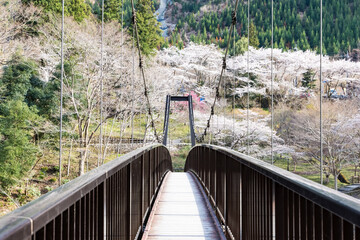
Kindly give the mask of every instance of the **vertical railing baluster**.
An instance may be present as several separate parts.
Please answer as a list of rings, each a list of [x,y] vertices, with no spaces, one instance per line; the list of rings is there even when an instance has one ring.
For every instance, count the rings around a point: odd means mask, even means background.
[[[144,155],[142,155],[140,159],[141,168],[140,172],[141,176],[140,181],[141,181],[140,200],[141,201],[140,208],[141,221],[140,225],[141,229],[141,233],[142,235],[143,227],[143,217],[145,212],[144,207],[144,174]]]
[[[349,240],[347,239],[353,240],[354,238],[354,225],[349,222],[345,220],[343,220],[343,231],[342,236],[344,240]]]
[[[131,240],[132,228],[132,215],[131,217],[132,211],[132,199],[131,201],[132,193],[132,173],[131,164],[129,164],[128,167],[128,194],[128,216],[129,230],[129,234],[128,239]]]
[[[314,213],[315,217],[314,221],[315,229],[314,228],[315,236],[315,240],[322,240],[322,229],[323,223],[322,208],[319,206],[315,204],[314,209]]]
[[[240,210],[239,216],[240,214],[239,219],[239,239],[241,240],[245,239],[243,237],[243,227],[244,229],[243,220],[243,203],[242,199],[243,191],[243,171],[242,173],[243,164],[239,163],[240,167],[239,168],[239,212]]]
[[[63,227],[62,232],[62,239],[64,240],[68,240],[69,227],[68,226],[69,223],[68,218],[69,217],[68,210],[65,210],[62,214],[62,223]]]
[[[55,218],[55,240],[61,240],[62,238],[62,216],[61,214]]]
[[[307,233],[306,234],[307,220],[307,210],[306,199],[305,199],[302,197],[300,197],[300,231],[300,239],[306,239]]]
[[[287,220],[286,212],[284,211],[286,207],[285,202],[285,192],[283,186],[279,185],[280,184],[275,184],[275,235],[277,240],[283,240],[287,239],[287,235],[285,229],[286,231],[286,218]]]

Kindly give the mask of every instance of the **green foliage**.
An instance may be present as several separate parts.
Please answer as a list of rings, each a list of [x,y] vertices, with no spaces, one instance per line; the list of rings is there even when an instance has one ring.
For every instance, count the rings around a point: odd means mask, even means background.
[[[255,27],[254,23],[251,23],[249,29],[249,35],[250,37],[249,42],[250,46],[252,46],[256,48],[258,48],[260,43],[259,44],[258,33],[256,29],[256,25]]]
[[[68,0],[64,3],[65,7],[64,11],[66,16],[73,16],[76,21],[80,22],[82,21],[90,15],[91,11],[90,6],[87,4],[82,0]],[[36,5],[44,7],[45,10],[57,13],[61,13],[62,11],[62,1],[60,0],[22,0],[23,3],[27,4],[32,3]]]
[[[0,104],[0,181],[0,185],[5,188],[6,188],[16,183],[26,175],[33,165],[36,159],[36,155],[38,151],[37,147],[30,141],[33,134],[32,126],[34,126],[35,122],[40,123],[40,119],[38,115],[35,107],[28,107],[27,104],[20,100],[11,100]]]
[[[308,69],[303,75],[303,77],[301,81],[302,82],[302,86],[306,88],[311,89],[315,88],[315,81],[314,76],[315,78],[315,74],[313,70],[314,69]]]
[[[40,114],[49,117],[56,108],[56,96],[55,92],[58,88],[55,81],[51,81],[47,83],[40,80],[37,63],[25,60],[17,54],[15,54],[9,63],[4,69],[3,75],[0,79],[4,90],[1,94],[6,100],[15,100],[13,99],[24,101],[30,106],[36,106]]]
[[[104,20],[107,21],[118,20],[120,23],[121,19],[121,1],[123,0],[104,0]],[[95,0],[97,1],[93,4],[89,3],[91,5],[93,13],[97,15],[100,20],[101,18],[102,0]]]
[[[247,50],[248,44],[248,39],[246,37],[242,37],[242,38],[236,41],[235,46],[235,51],[233,46],[231,47],[230,48],[230,55],[235,56],[244,54]],[[232,41],[231,43],[233,43]]]
[[[16,53],[4,69],[3,74],[0,79],[1,84],[0,95],[2,101],[0,105],[0,185],[5,188],[14,185],[25,176],[34,164],[38,150],[33,141],[35,135],[34,128],[44,123],[43,117],[50,118],[56,107],[56,91],[59,89],[54,80],[47,83],[40,80],[37,63],[31,61],[25,60]]]
[[[320,28],[320,5],[318,0],[289,0],[287,1],[274,1],[274,47],[285,49],[296,49],[306,50],[311,49],[319,52]],[[233,8],[230,4],[219,11],[199,13],[199,9],[204,5],[210,3],[207,1],[196,1],[174,0],[182,5],[181,10],[174,7],[173,10],[174,18],[177,17],[177,26],[174,32],[178,33],[184,31],[189,35],[191,41],[199,43],[214,43],[224,49],[228,38],[228,29],[231,23],[231,13]],[[360,29],[358,25],[360,21],[360,5],[356,1],[350,0],[339,1],[333,0],[323,2],[323,38],[324,42],[323,51],[329,55],[335,55],[340,53],[344,53],[358,47],[360,36]],[[269,47],[271,42],[271,0],[252,0],[250,6],[251,20],[256,28],[259,44],[251,39],[252,34],[250,34],[250,45],[258,47]],[[247,35],[248,26],[247,13],[247,1],[240,1],[237,12],[236,41]],[[229,3],[228,1],[222,0],[214,0],[211,4]],[[206,31],[206,39],[204,39],[204,28]]]
[[[18,99],[23,100],[28,91],[31,86],[30,79],[35,78],[36,76],[35,68],[34,63],[30,62],[26,62],[18,55],[14,55],[10,62],[8,66],[4,68],[4,73],[1,79],[2,83],[6,90],[5,91],[4,96],[9,99]]]
[[[136,12],[137,10],[136,17],[138,30],[140,45],[141,50],[144,55],[149,56],[155,54],[154,49],[160,47],[163,40],[162,35],[161,37],[162,31],[160,28],[160,24],[154,15],[155,11],[152,0],[139,0],[136,5]],[[132,26],[129,29],[132,36],[134,30]]]

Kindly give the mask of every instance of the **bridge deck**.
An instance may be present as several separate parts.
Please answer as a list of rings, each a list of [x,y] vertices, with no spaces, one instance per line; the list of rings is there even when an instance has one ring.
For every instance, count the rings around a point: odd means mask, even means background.
[[[165,239],[170,240],[187,239],[200,240],[204,239],[208,240],[213,239],[225,239],[218,222],[210,206],[198,184],[191,174],[187,173],[169,173],[159,194],[158,199],[154,207],[145,231],[143,239],[153,240],[158,239],[162,240]]]

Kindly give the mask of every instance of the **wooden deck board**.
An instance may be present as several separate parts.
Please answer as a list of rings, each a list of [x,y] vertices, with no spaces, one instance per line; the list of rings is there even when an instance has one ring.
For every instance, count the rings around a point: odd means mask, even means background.
[[[156,240],[156,239],[163,240],[165,239],[170,240],[189,239],[200,240],[204,239],[208,240],[215,239],[225,239],[217,221],[211,213],[206,201],[198,185],[193,178],[191,174],[185,173],[170,173],[167,177],[163,185],[152,213],[144,234],[143,239]]]

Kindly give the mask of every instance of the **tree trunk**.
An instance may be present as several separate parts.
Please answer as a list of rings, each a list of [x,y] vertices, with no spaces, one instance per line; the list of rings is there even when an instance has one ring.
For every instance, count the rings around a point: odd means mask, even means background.
[[[357,169],[358,167],[355,163],[355,169],[354,176],[357,176]]]
[[[289,161],[290,161],[288,157],[287,159],[287,171],[291,170],[290,169],[290,165]]]
[[[338,188],[338,181],[337,183],[338,178],[338,174],[335,173],[334,176],[334,187],[336,191]]]
[[[69,176],[70,172],[71,157],[72,150],[73,144],[73,139],[71,139],[71,143],[68,159],[68,165],[67,172],[67,176]]]
[[[80,150],[80,154],[79,169],[79,174],[78,172],[79,176],[80,176],[84,174],[85,163],[85,159],[84,155],[85,155],[83,151]]]
[[[80,144],[80,153],[79,170],[79,176],[83,175],[85,172],[85,164],[87,157],[87,155],[88,145],[86,141],[85,141],[81,143]]]
[[[293,165],[294,167],[293,172],[297,172],[296,171],[297,164],[295,159],[293,157]]]
[[[325,177],[326,175],[325,181],[325,185],[329,184],[329,180],[330,174],[327,174],[326,172]]]

